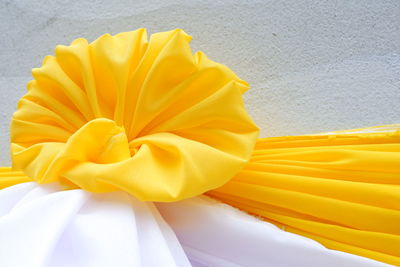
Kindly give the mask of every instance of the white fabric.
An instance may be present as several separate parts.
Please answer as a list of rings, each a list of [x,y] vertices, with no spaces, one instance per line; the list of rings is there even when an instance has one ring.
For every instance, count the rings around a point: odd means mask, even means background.
[[[56,185],[46,186],[38,186],[34,183],[25,183],[1,190],[0,195],[0,266],[7,267],[97,267],[168,266],[191,266],[174,234],[159,214],[152,203],[139,202],[123,192],[100,194],[92,194],[82,190],[58,191]]]
[[[205,197],[199,197],[174,203],[157,204],[140,202],[123,192],[95,194],[79,190],[61,191],[57,185],[38,185],[34,183],[24,183],[0,190],[0,266],[9,267],[64,267],[69,266],[80,267],[177,266],[190,266],[189,259],[193,266],[219,266],[223,267],[240,266],[385,266],[385,264],[353,255],[327,249],[315,241],[296,235],[288,233],[272,225],[245,214],[230,207]],[[164,218],[160,216],[158,209]]]
[[[272,224],[264,222],[224,204],[203,196],[174,203],[162,203],[157,204],[160,212],[175,232],[189,258],[199,266],[249,266],[254,267],[261,266],[330,266],[334,267],[373,266],[388,266],[365,258],[334,250],[327,249],[317,242],[307,238],[284,231]]]

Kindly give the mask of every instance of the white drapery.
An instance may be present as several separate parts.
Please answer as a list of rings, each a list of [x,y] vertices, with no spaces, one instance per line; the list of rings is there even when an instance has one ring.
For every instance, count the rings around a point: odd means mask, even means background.
[[[58,184],[41,185],[31,182],[13,186],[0,191],[0,266],[15,267],[25,266],[36,267],[70,267],[137,266],[273,266],[388,266],[376,261],[346,253],[328,249],[316,242],[307,238],[286,232],[273,225],[243,213],[233,208],[203,196],[173,203],[151,203],[138,201],[126,193],[120,192],[96,194],[80,190],[60,191]]]

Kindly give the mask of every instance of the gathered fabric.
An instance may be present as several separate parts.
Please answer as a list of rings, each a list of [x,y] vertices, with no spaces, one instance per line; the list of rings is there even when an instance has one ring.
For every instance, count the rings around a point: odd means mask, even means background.
[[[28,92],[20,101],[11,123],[11,150],[14,169],[22,171],[40,183],[47,183],[57,181],[70,188],[80,188],[94,192],[123,190],[144,201],[174,201],[198,195],[224,184],[243,167],[250,157],[259,131],[243,107],[242,95],[248,88],[248,84],[239,78],[227,67],[209,60],[202,52],[192,53],[189,46],[190,37],[181,30],[153,34],[148,42],[144,28],[131,32],[121,33],[114,36],[104,35],[90,44],[84,39],[77,39],[69,46],[57,46],[54,56],[47,56],[41,67],[32,71],[34,80],[28,83]]]
[[[400,193],[400,125],[389,125],[358,130],[351,130],[317,135],[278,137],[258,139],[252,157],[245,167],[223,186],[205,193],[207,195],[275,224],[284,230],[313,239],[329,248],[347,252],[395,265],[400,265]],[[4,167],[0,171],[0,188],[34,180],[21,173]]]
[[[206,193],[214,198],[271,222],[290,232],[302,235],[318,241],[326,247],[359,255],[395,265],[400,266],[400,124],[315,135],[266,138],[258,140],[250,162],[224,186]]]
[[[24,182],[57,183],[64,189],[82,189],[93,192],[125,191],[141,201],[172,202],[204,194],[278,225],[287,231],[314,239],[327,247],[400,266],[400,124],[321,134],[257,139],[258,129],[246,111],[241,96],[250,86],[226,67],[207,58],[202,52],[192,53],[189,46],[190,37],[181,30],[153,34],[148,42],[144,28],[131,32],[103,36],[89,44],[85,39],[77,39],[69,46],[57,46],[54,56],[46,57],[41,68],[32,70],[34,80],[28,83],[28,91],[20,101],[11,122],[11,153],[13,169],[6,167],[0,168],[0,189]]]

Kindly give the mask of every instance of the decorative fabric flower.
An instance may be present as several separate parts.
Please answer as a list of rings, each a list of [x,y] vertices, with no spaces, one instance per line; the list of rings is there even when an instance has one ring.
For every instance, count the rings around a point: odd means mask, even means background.
[[[201,52],[192,54],[189,45],[190,37],[181,30],[153,34],[148,42],[145,29],[140,29],[136,31],[121,33],[114,36],[104,35],[90,44],[82,38],[76,40],[69,46],[57,46],[54,56],[47,56],[41,67],[33,70],[34,80],[28,84],[28,92],[20,101],[11,123],[11,146],[13,167],[22,171],[40,183],[58,181],[70,187],[78,187],[95,192],[124,190],[141,200],[152,201],[172,201],[194,196],[223,185],[244,166],[251,154],[259,131],[246,112],[242,100],[242,95],[248,88],[248,84],[240,79],[228,68],[209,59]]]

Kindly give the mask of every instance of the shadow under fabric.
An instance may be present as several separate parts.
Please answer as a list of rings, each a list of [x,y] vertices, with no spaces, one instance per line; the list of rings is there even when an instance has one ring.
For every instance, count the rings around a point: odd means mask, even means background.
[[[61,182],[66,189],[81,188],[95,192],[123,190],[142,200],[171,202],[198,195],[203,193],[280,226],[285,230],[314,239],[327,247],[367,257],[400,266],[400,124],[323,134],[257,139],[257,129],[245,111],[240,97],[249,86],[227,68],[208,59],[201,53],[192,54],[188,45],[190,37],[180,30],[154,34],[147,43],[145,31],[139,30],[113,36],[105,35],[89,45],[84,39],[75,40],[69,47],[57,47],[55,57],[46,57],[42,67],[33,71],[35,80],[28,84],[28,92],[20,102],[11,126],[12,157],[15,170],[7,167],[0,168],[0,188],[34,180],[40,183]],[[171,182],[169,177],[180,178]],[[140,88],[131,91],[125,88]]]

